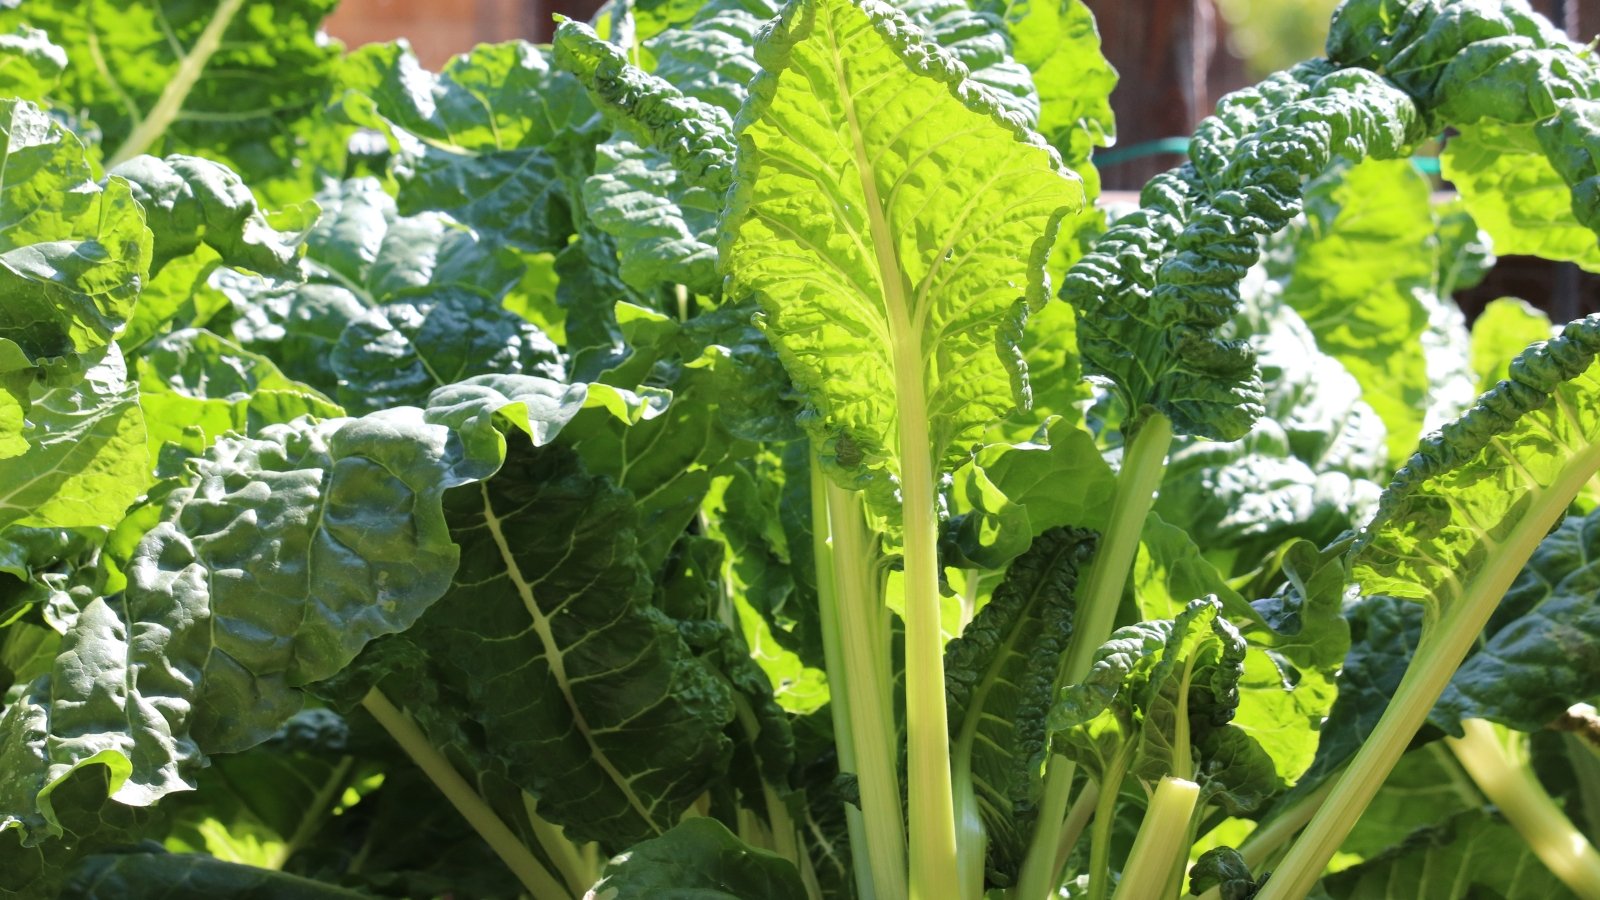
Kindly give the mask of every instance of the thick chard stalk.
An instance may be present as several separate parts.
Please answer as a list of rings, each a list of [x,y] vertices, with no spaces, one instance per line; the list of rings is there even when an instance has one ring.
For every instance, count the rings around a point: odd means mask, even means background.
[[[763,35],[756,50],[762,68],[736,124],[739,143],[733,183],[718,250],[730,295],[755,295],[762,308],[766,333],[813,410],[806,422],[835,480],[863,490],[868,510],[904,536],[910,896],[945,897],[958,881],[938,580],[938,477],[963,446],[1027,396],[1016,344],[1027,307],[1044,301],[1044,263],[1063,215],[1082,206],[1082,187],[1042,140],[968,79],[966,69],[887,5],[847,0],[793,0]],[[979,156],[988,162],[980,171],[961,164]],[[857,733],[856,765],[868,765]],[[835,531],[835,561],[843,559]]]
[[[1197,783],[1169,775],[1160,780],[1138,832],[1114,900],[1150,900],[1166,897],[1173,865],[1187,857],[1187,839],[1191,833],[1191,821],[1201,792]]]
[[[829,520],[826,478],[813,454],[810,460],[810,489],[813,545],[817,579],[819,612],[827,678],[830,692],[829,707],[841,773],[857,773],[858,783],[861,777],[857,760],[852,694],[861,690],[857,679],[852,678],[844,650],[840,624],[841,613],[840,594],[836,586],[834,551]],[[857,894],[863,900],[876,900],[875,880],[893,879],[891,872],[903,871],[903,849],[897,853],[873,854],[862,807],[845,803],[845,814]],[[882,858],[889,860],[884,873],[874,876],[871,861]],[[893,832],[903,848],[903,834],[896,820]]]
[[[1484,795],[1496,806],[1550,871],[1584,900],[1600,900],[1600,855],[1544,789],[1525,759],[1518,759],[1504,746],[1490,723],[1481,719],[1466,719],[1461,722],[1463,733],[1461,737],[1446,736],[1446,743]]]
[[[886,622],[875,569],[878,556],[866,526],[860,496],[839,488],[827,480],[813,454],[811,466],[812,512],[824,646],[841,772],[856,775],[860,798],[859,808],[846,806],[858,895],[864,898],[903,898],[906,894],[905,832],[900,796]]]

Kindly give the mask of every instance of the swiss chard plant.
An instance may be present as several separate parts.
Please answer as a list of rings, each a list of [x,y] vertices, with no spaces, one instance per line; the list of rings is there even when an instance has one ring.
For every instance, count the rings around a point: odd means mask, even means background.
[[[561,21],[552,45],[488,44],[430,73],[402,42],[346,50],[317,32],[331,2],[34,0],[0,10],[0,896],[39,897],[932,898],[1600,898],[1600,491],[1600,317],[1557,326],[1520,299],[1495,300],[1470,329],[1451,295],[1479,281],[1500,251],[1600,266],[1600,73],[1595,56],[1514,0],[1345,0],[1330,24],[1327,55],[1225,97],[1190,139],[1189,161],[1147,183],[1135,209],[1101,204],[1093,156],[1115,136],[1107,97],[1116,81],[1082,0],[745,0],[613,2],[589,23]],[[1410,160],[1442,135],[1446,198]]]

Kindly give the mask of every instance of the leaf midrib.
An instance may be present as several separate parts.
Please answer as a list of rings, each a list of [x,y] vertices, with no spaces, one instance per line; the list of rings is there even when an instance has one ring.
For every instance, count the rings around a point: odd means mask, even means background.
[[[625,797],[628,803],[654,833],[661,834],[661,829],[626,777],[614,765],[606,752],[597,742],[582,710],[572,694],[570,680],[565,670],[564,653],[555,639],[548,619],[539,607],[529,582],[524,576],[496,516],[486,483],[480,483],[485,524],[501,556],[509,580],[515,587],[530,617],[534,631],[544,648],[546,663],[573,717],[574,724],[591,750],[592,758]]]

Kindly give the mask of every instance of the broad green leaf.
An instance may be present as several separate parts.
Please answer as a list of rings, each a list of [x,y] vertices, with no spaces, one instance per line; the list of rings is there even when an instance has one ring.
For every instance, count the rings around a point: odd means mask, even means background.
[[[160,821],[160,813],[147,808],[129,807],[107,797],[112,775],[106,767],[92,766],[66,780],[53,792],[53,803],[60,809],[64,839],[39,843],[32,842],[4,816],[0,816],[0,896],[15,896],[21,898],[56,897],[77,863],[86,855],[137,841],[144,832]]]
[[[234,0],[174,5],[160,0],[42,0],[0,13],[0,28],[22,23],[44,29],[65,51],[70,62],[50,100],[55,107],[84,116],[101,134],[101,151],[109,167],[145,153],[202,155],[239,173],[257,193],[277,205],[309,197],[319,174],[342,169],[347,130],[337,128],[317,114],[326,102],[340,46],[319,37],[319,25],[335,4],[330,0]]]
[[[600,39],[588,26],[568,20],[560,23],[555,48],[556,63],[573,74],[585,87],[596,106],[638,135],[637,142],[666,153],[674,167],[685,176],[686,185],[724,191],[732,173],[734,146],[730,133],[731,111],[743,103],[743,91],[720,97],[723,103],[713,103],[630,64],[624,50]],[[690,59],[678,62],[680,78],[691,85],[720,64],[714,44]],[[756,71],[747,49],[732,50],[752,76]],[[754,34],[741,35],[747,42]]]
[[[1475,321],[1471,334],[1471,363],[1480,391],[1488,391],[1508,375],[1510,362],[1532,343],[1550,339],[1555,330],[1547,314],[1520,299],[1506,297],[1490,301]]]
[[[673,619],[650,603],[652,586],[638,551],[634,498],[607,479],[587,474],[575,454],[564,448],[527,449],[514,447],[505,468],[489,482],[450,495],[452,534],[461,546],[462,562],[453,587],[411,631],[389,642],[414,645],[428,669],[378,681],[385,693],[403,704],[415,694],[410,678],[432,679],[468,705],[490,752],[514,784],[538,799],[540,814],[579,840],[598,840],[610,853],[666,831],[714,780],[725,777],[732,747],[722,731],[735,717],[732,692],[711,667],[692,656]]]
[[[754,304],[727,304],[696,316],[683,324],[682,338],[673,346],[686,368],[704,370],[706,375],[720,383],[717,398],[722,425],[733,436],[747,441],[781,442],[798,440],[803,433],[796,422],[801,410],[787,372],[773,349],[754,322]]]
[[[306,273],[304,279],[278,280],[220,270],[211,281],[234,305],[231,336],[245,348],[268,355],[290,376],[332,396],[337,392],[339,378],[330,359],[347,326],[385,304],[409,298],[470,293],[498,302],[514,289],[520,274],[513,255],[437,212],[402,218],[377,179],[363,178],[332,185],[316,198],[322,212],[306,239]]]
[[[65,51],[51,41],[45,32],[19,24],[12,32],[0,36],[0,94],[40,102],[55,88],[68,62]]]
[[[948,51],[968,69],[971,82],[995,105],[1011,114],[1031,129],[1039,131],[1040,99],[1030,67],[1011,57],[1011,41],[998,15],[988,10],[976,9],[961,0],[898,0],[893,4],[925,32],[927,39]]]
[[[1064,276],[1062,294],[1078,311],[1079,342],[1087,372],[1108,376],[1128,419],[1120,429],[1130,436],[1156,411],[1171,419],[1175,433],[1221,440],[1238,440],[1261,414],[1259,377],[1249,348],[1220,329],[1239,312],[1241,284],[1261,255],[1262,240],[1286,228],[1302,208],[1307,179],[1319,176],[1338,159],[1392,159],[1406,155],[1423,133],[1424,119],[1413,100],[1379,76],[1355,67],[1336,71],[1325,61],[1310,61],[1220,100],[1216,114],[1198,125],[1187,164],[1151,180],[1141,195],[1142,209],[1118,220]]]
[[[774,854],[746,845],[713,818],[691,818],[657,838],[642,843],[608,864],[605,877],[590,891],[592,896],[614,900],[742,900],[759,897],[774,900],[802,900],[808,895],[794,864]]]
[[[32,623],[57,635],[69,628],[78,611],[96,596],[122,588],[120,573],[113,573],[98,553],[106,535],[104,528],[34,528],[13,525],[0,534],[0,573],[10,577],[0,577],[0,627],[16,627]],[[8,660],[0,665],[10,670],[14,678],[9,684],[26,682],[47,671],[56,654],[53,650],[42,660],[33,656],[36,650],[53,641],[28,640],[0,651]],[[39,611],[34,617],[26,614],[34,607]]]
[[[1222,604],[1213,596],[1189,602],[1175,619],[1152,620],[1120,628],[1095,653],[1089,676],[1062,691],[1047,717],[1051,750],[1077,760],[1098,780],[1126,771],[1149,783],[1170,776],[1201,783],[1202,796],[1236,813],[1257,808],[1272,791],[1275,778],[1273,762],[1262,747],[1229,722],[1237,704],[1246,650],[1244,638],[1220,615]],[[1119,782],[1101,785],[1106,790],[1117,789]]]
[[[761,454],[729,467],[726,473],[714,479],[703,506],[708,534],[720,540],[727,549],[721,575],[733,598],[746,645],[772,682],[779,704],[799,715],[810,713],[827,703],[829,692],[823,670],[823,655],[813,572],[804,571],[811,560],[808,546],[798,549],[786,527],[786,507],[797,491],[806,493],[801,502],[809,499],[809,483],[801,477],[799,486],[791,483],[782,456]]]
[[[597,415],[631,425],[651,420],[663,414],[671,400],[664,392],[644,387],[635,393],[603,384],[566,384],[534,376],[482,375],[435,390],[428,400],[428,419],[461,431],[466,438],[489,449],[483,453],[504,454],[504,432],[515,430],[528,434],[536,447],[551,442],[585,409],[595,409]]]
[[[554,271],[559,280],[555,296],[556,305],[564,311],[565,346],[572,360],[570,371],[573,380],[595,380],[629,355],[616,311],[623,302],[638,305],[648,302],[621,280],[616,243],[609,235],[593,227],[582,228],[576,239],[554,257]]]
[[[1025,308],[1044,301],[1043,265],[1062,215],[1082,205],[1082,187],[1038,137],[1014,124],[964,81],[962,67],[937,48],[922,42],[893,11],[836,0],[797,0],[758,44],[757,58],[764,68],[740,117],[736,187],[721,235],[720,258],[734,297],[754,294],[764,310],[767,334],[815,411],[807,427],[841,475],[859,484],[874,483],[881,504],[907,453],[928,453],[938,464],[952,461],[988,424],[1026,401],[1026,383],[1016,345]],[[909,447],[900,445],[907,427],[897,403],[925,420]],[[987,161],[981,171],[964,165],[976,157]]]
[[[616,306],[627,354],[593,377],[610,384],[630,386],[646,382],[670,391],[674,400],[660,417],[629,427],[597,417],[576,421],[566,435],[596,474],[610,475],[639,499],[641,518],[641,552],[654,572],[670,546],[697,515],[712,480],[726,463],[754,452],[752,441],[781,441],[796,438],[796,404],[781,364],[749,322],[749,304],[728,305],[680,324],[675,319],[626,303]],[[589,361],[575,359],[573,369],[588,367]]]
[[[640,58],[603,41],[579,23],[563,22],[555,38],[557,64],[573,72],[588,87],[596,104],[618,118],[616,133],[598,148],[595,172],[584,182],[584,202],[595,224],[618,239],[623,278],[642,291],[661,281],[680,281],[697,292],[714,293],[717,286],[715,231],[732,164],[731,118],[745,102],[746,86],[759,70],[752,49],[759,28],[778,11],[778,5],[761,0],[718,0],[643,41],[644,55],[654,60],[653,72],[639,68]],[[1009,58],[1005,39],[988,16],[975,12],[958,0],[915,0],[897,5],[937,44],[952,52],[970,70],[972,79],[999,106],[1017,113],[1030,125],[1037,119],[1038,101],[1028,71]]]
[[[1555,260],[1572,261],[1589,270],[1600,270],[1600,246],[1593,231],[1573,219],[1571,191],[1543,152],[1533,126],[1483,122],[1459,127],[1459,133],[1449,140],[1440,158],[1444,177],[1456,186],[1469,213],[1493,239],[1495,253],[1533,255]]]
[[[1571,95],[1539,110],[1539,116],[1556,113],[1537,127],[1537,139],[1548,160],[1571,191],[1570,209],[1574,218],[1592,231],[1600,232],[1600,103],[1584,98],[1584,93],[1593,94],[1592,58],[1573,58],[1581,51],[1574,45],[1565,45],[1568,55],[1559,61],[1565,75],[1577,74],[1577,85],[1568,80],[1555,89]],[[1541,80],[1539,84],[1541,91],[1554,87]],[[1589,49],[1582,54],[1591,57],[1593,50]]]
[[[90,602],[67,631],[51,675],[36,682],[0,717],[0,827],[20,827],[30,842],[61,833],[63,814],[52,806],[53,791],[81,766],[107,766],[114,801],[141,806],[188,786],[206,754],[244,749],[266,739],[301,705],[303,687],[344,669],[369,640],[409,627],[448,587],[460,553],[449,533],[441,502],[446,489],[485,477],[498,467],[504,444],[495,427],[514,427],[515,417],[467,419],[459,431],[426,421],[419,410],[402,408],[361,419],[269,426],[257,436],[219,439],[165,502],[160,522],[142,538],[128,568],[128,587],[123,597]],[[559,410],[544,423],[554,429]]]
[[[202,855],[146,852],[96,855],[84,859],[61,893],[62,900],[208,900],[220,896],[282,900],[355,900],[369,896],[365,893],[276,871],[223,861]]]
[[[715,235],[722,200],[716,192],[684,183],[661,154],[628,138],[621,128],[613,138],[596,149],[595,173],[583,182],[582,198],[593,224],[616,238],[621,261],[619,274],[633,288],[645,291],[660,283],[680,283],[698,294],[713,294],[720,284],[716,274]]]
[[[354,412],[363,413],[398,406],[423,404],[434,389],[474,376],[493,373],[535,375],[560,380],[566,376],[562,353],[538,327],[500,305],[495,299],[467,291],[446,289],[372,309],[346,326],[329,360],[339,379],[338,398]]]
[[[713,293],[717,288],[715,230],[733,165],[732,115],[744,101],[744,86],[758,71],[750,47],[763,20],[739,8],[722,9],[708,6],[686,30],[665,32],[649,44],[658,57],[658,78],[630,65],[622,50],[602,41],[578,22],[563,22],[556,35],[556,60],[586,85],[595,103],[618,120],[616,133],[596,150],[595,172],[584,181],[583,201],[594,224],[617,239],[623,280],[642,291],[661,281],[680,282],[698,293]]]
[[[945,646],[946,693],[952,734],[952,759],[957,787],[958,834],[972,853],[980,852],[987,836],[987,858],[973,861],[986,867],[988,882],[1004,885],[1015,881],[1026,852],[1042,785],[1033,771],[1045,746],[1045,720],[1062,681],[1062,659],[1071,630],[1078,573],[1093,553],[1093,533],[1078,529],[1058,528],[1043,532],[1007,569],[1004,579],[961,635]]]
[[[672,544],[697,515],[715,474],[726,460],[748,453],[753,447],[737,443],[725,424],[720,402],[741,386],[725,372],[733,363],[726,357],[712,357],[710,366],[682,368],[671,385],[672,400],[663,413],[647,421],[625,426],[621,421],[595,416],[576,420],[563,437],[581,453],[593,473],[609,476],[634,495],[638,507],[640,552],[651,572],[657,570]]]
[[[1319,350],[1314,335],[1293,309],[1264,302],[1248,322],[1250,343],[1258,355],[1266,414],[1255,421],[1246,437],[1230,442],[1178,439],[1173,447],[1154,509],[1166,522],[1184,529],[1229,576],[1249,570],[1287,540],[1303,538],[1322,545],[1369,517],[1388,472],[1383,422],[1363,398],[1362,388],[1337,360]]]
[[[1342,66],[1357,65],[1388,72],[1397,84],[1431,108],[1437,105],[1449,108],[1468,124],[1484,116],[1519,122],[1548,115],[1556,97],[1572,97],[1571,76],[1584,71],[1569,55],[1577,49],[1557,26],[1525,5],[1492,3],[1479,5],[1424,4],[1400,12],[1387,0],[1358,0],[1335,11],[1327,44],[1328,57]],[[1537,105],[1546,109],[1541,115],[1532,111]]]
[[[422,69],[406,43],[368,45],[350,54],[339,64],[343,94],[337,112],[353,123],[385,133],[395,154],[393,167],[400,184],[399,213],[408,216],[427,210],[443,212],[481,234],[530,252],[559,251],[575,229],[564,175],[570,174],[568,154],[577,153],[582,137],[571,136],[594,112],[577,80],[551,70],[543,51],[524,41],[485,45],[451,60],[438,75]]]
[[[93,182],[80,140],[27,101],[0,100],[0,133],[6,138],[2,161],[7,175],[0,187],[0,340],[18,345],[30,361],[92,349],[106,343],[125,322],[151,261],[151,237],[127,182],[113,177],[101,188]]]
[[[368,303],[381,304],[397,298],[449,288],[459,288],[498,298],[512,289],[521,274],[517,262],[497,248],[494,242],[444,215],[426,211],[414,216],[403,216],[377,179],[357,177],[328,187],[316,199],[322,212],[306,240],[311,280],[339,285]]]
[[[226,298],[234,315],[227,334],[242,348],[272,359],[287,377],[309,385],[329,397],[337,393],[338,380],[330,364],[331,353],[348,325],[365,314],[369,308],[358,295],[337,284],[322,283],[313,279],[304,283],[272,281],[219,268],[210,278],[210,283]]]
[[[1098,194],[1099,178],[1088,157],[1095,148],[1110,146],[1116,132],[1109,97],[1119,77],[1100,52],[1100,38],[1093,15],[1082,0],[988,0],[977,7],[1002,19],[1016,60],[1030,71],[1039,94],[1039,131],[1060,151],[1067,164],[1082,175],[1091,196]]]
[[[1565,886],[1546,869],[1519,835],[1498,816],[1483,810],[1474,810],[1451,817],[1438,825],[1415,833],[1392,850],[1362,865],[1323,880],[1322,888],[1335,900],[1390,900],[1403,897],[1409,900],[1465,900],[1486,895],[1509,900],[1532,900],[1569,895]]]
[[[1489,585],[1501,578],[1507,584],[1600,463],[1600,408],[1600,375],[1590,366],[1600,342],[1600,319],[1587,318],[1566,325],[1560,337],[1528,349],[1510,365],[1508,381],[1482,396],[1469,413],[1425,441],[1383,496],[1375,520],[1366,527],[1352,566],[1364,593],[1382,593],[1423,602],[1432,621],[1452,613],[1462,604],[1481,600]]]
[[[210,325],[222,332],[228,332],[223,323],[232,310],[230,299],[212,283],[220,264],[220,256],[208,247],[201,247],[191,254],[172,260],[142,285],[137,304],[117,340],[127,354],[136,355],[144,344],[167,331],[187,327],[205,327]]]
[[[1430,386],[1422,336],[1428,327],[1429,309],[1416,294],[1431,289],[1436,276],[1434,225],[1427,182],[1406,160],[1369,161],[1318,181],[1307,197],[1308,223],[1296,242],[1293,266],[1283,297],[1315,335],[1318,347],[1341,363],[1363,387],[1362,399],[1378,413],[1387,429],[1388,459],[1402,460],[1421,435]]]
[[[202,243],[216,251],[222,263],[271,276],[291,279],[299,275],[296,264],[302,253],[301,242],[316,217],[315,205],[300,205],[272,215],[261,210],[240,177],[223,165],[192,156],[173,155],[163,159],[147,156],[136,157],[113,168],[109,174],[129,181],[155,239],[152,272],[157,273],[173,259],[194,252]]]
[[[114,525],[150,480],[151,460],[146,450],[146,422],[136,385],[130,382],[121,350],[114,344],[82,354],[75,363],[65,361],[39,369],[27,395],[27,424],[19,434],[27,449],[17,455],[0,458],[0,528],[14,524],[73,527]]]
[[[190,455],[198,455],[224,434],[256,435],[266,425],[287,423],[304,415],[327,419],[343,417],[344,411],[312,388],[288,378],[267,358],[243,349],[207,331],[189,329],[171,333],[144,346],[138,360],[140,404],[146,420],[151,458],[155,458],[165,443],[174,443]]]

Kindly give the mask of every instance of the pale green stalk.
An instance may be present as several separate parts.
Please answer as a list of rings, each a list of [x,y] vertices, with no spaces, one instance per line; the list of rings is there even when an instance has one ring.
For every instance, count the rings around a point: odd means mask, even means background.
[[[788,809],[764,777],[761,781],[768,816],[766,822],[761,824],[766,836],[762,845],[799,866],[801,853],[796,827]],[[748,740],[753,744],[759,739],[761,727],[753,709],[745,697],[734,693],[736,716]]]
[[[181,111],[186,99],[220,45],[224,34],[245,0],[222,0],[194,44],[180,60],[178,66],[150,111],[137,121],[125,140],[107,159],[106,168],[110,169],[146,152],[165,132]]]
[[[1080,683],[1090,669],[1094,651],[1109,638],[1142,530],[1165,470],[1165,460],[1172,441],[1171,423],[1164,415],[1152,413],[1126,447],[1108,523],[1078,597],[1073,631],[1057,685]],[[1061,873],[1056,860],[1062,825],[1069,804],[1075,765],[1058,754],[1048,759],[1043,797],[1035,830],[1013,897],[1017,900],[1045,900],[1055,895]]]
[[[281,869],[295,853],[306,846],[322,825],[324,816],[338,793],[344,789],[354,761],[351,756],[342,756],[334,769],[318,788],[312,799],[301,812],[300,818],[295,829],[288,839],[271,857],[268,868]]]
[[[1064,869],[1067,860],[1097,808],[1100,795],[1100,786],[1095,781],[1088,781],[1072,803],[1065,820],[1056,859],[1056,871]]]
[[[398,708],[378,689],[374,688],[363,697],[362,705],[390,735],[407,755],[424,773],[535,898],[568,898],[572,896],[505,823],[483,797],[479,795],[427,738],[409,715]]]
[[[851,684],[840,632],[835,567],[830,535],[827,483],[814,452],[810,457],[810,490],[813,546],[824,657],[830,699],[829,705],[840,772],[857,772],[850,701]],[[859,900],[876,900],[866,825],[860,807],[845,802],[844,810],[857,894]]]
[[[566,836],[562,828],[544,819],[538,814],[536,800],[532,795],[524,791],[522,795],[525,812],[532,828],[536,839],[559,871],[574,896],[582,896],[599,878],[598,867],[588,865],[581,852]]]
[[[907,895],[905,830],[897,768],[898,752],[892,697],[892,682],[888,674],[887,609],[881,601],[876,563],[878,553],[870,538],[861,495],[841,488],[824,478],[834,573],[834,604],[843,653],[856,775],[867,838],[867,864],[871,870],[874,891],[879,900],[903,900]]]
[[[1184,779],[1168,776],[1161,779],[1144,817],[1123,871],[1123,877],[1114,896],[1115,900],[1167,900],[1164,893],[1169,883],[1174,862],[1186,859],[1188,846],[1184,843],[1190,832],[1190,823],[1198,801],[1199,784]]]
[[[1568,504],[1600,466],[1600,445],[1585,449],[1549,488],[1532,492],[1527,510],[1452,605],[1426,633],[1381,719],[1314,818],[1258,895],[1256,900],[1300,900],[1312,890],[1327,865],[1405,751],[1466,655],[1471,651],[1504,594],[1536,548],[1567,509]]]
[[[924,440],[921,449],[903,457],[905,478],[902,483],[904,535],[906,711],[910,837],[911,891],[912,900],[939,900],[958,879],[951,760],[944,681],[943,640],[937,564],[937,520],[932,469]]]
[[[1463,738],[1446,737],[1445,742],[1482,792],[1500,811],[1549,870],[1582,900],[1600,900],[1600,854],[1567,817],[1538,780],[1525,760],[1515,759],[1500,742],[1492,725],[1481,719],[1462,720]]]
[[[1205,806],[1197,806],[1190,818],[1189,824],[1179,845],[1175,856],[1169,860],[1169,872],[1167,884],[1161,896],[1165,898],[1176,898],[1188,892],[1183,886],[1189,870],[1189,853],[1195,842],[1200,822],[1205,814]]]
[[[1095,809],[1090,852],[1088,900],[1104,900],[1109,889],[1111,840],[1121,785],[1132,754],[1132,746],[1124,746],[1109,762],[1103,776],[1105,782],[1100,785],[1099,798]]]
[[[1260,871],[1276,851],[1291,839],[1308,823],[1334,787],[1334,778],[1329,778],[1314,791],[1301,797],[1292,805],[1252,831],[1241,843],[1237,851],[1251,872]],[[1200,896],[1200,900],[1221,900],[1221,887],[1216,885]]]

